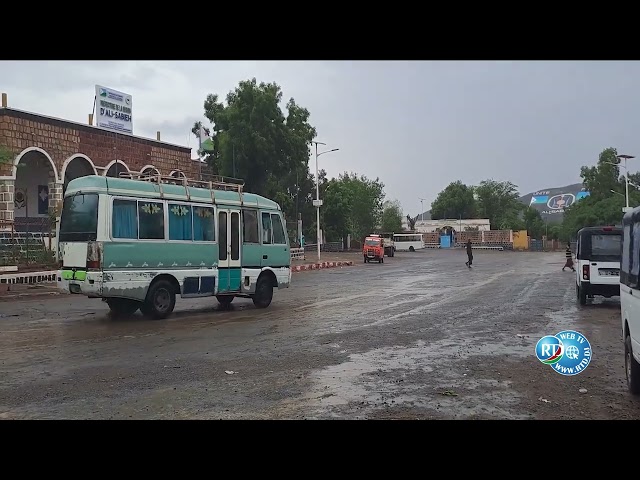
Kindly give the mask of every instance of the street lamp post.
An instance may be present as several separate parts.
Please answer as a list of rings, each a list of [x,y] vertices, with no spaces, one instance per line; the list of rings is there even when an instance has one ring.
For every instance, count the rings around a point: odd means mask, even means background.
[[[611,188],[610,192],[620,196],[625,197],[625,195],[612,189]]]
[[[315,149],[316,171],[315,178],[316,176],[316,199],[312,202],[316,208],[317,212],[317,221],[316,225],[317,235],[317,257],[319,262],[321,258],[321,240],[320,217],[320,206],[322,205],[322,201],[319,198],[319,178],[318,161],[318,157],[323,154],[338,151],[338,148],[318,153],[318,145],[326,145],[325,143],[313,141],[311,143],[315,144]]]
[[[626,204],[625,213],[630,210],[629,201],[629,184],[628,173],[627,160],[635,158],[634,156],[628,155],[618,155],[617,158],[624,160],[625,178],[625,200]]]
[[[625,172],[625,207],[623,207],[623,212],[625,213],[631,209],[629,203],[629,186],[628,171],[627,160],[635,158],[635,156],[629,155],[617,155],[618,159],[623,161],[623,165],[617,164],[610,162],[603,162],[611,165],[624,168]]]
[[[424,210],[423,203],[425,199],[421,198],[420,197],[421,207],[421,220],[423,223],[424,219]]]

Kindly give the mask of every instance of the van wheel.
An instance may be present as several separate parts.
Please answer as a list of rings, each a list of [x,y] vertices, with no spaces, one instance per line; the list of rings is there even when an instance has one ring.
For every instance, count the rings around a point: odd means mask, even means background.
[[[585,292],[584,292],[582,288],[576,285],[576,291],[578,300],[581,306],[582,305],[586,305],[587,300],[587,296]]]
[[[273,294],[273,287],[270,280],[267,276],[261,276],[258,280],[255,293],[252,297],[252,301],[257,308],[267,308],[270,304],[272,300]]]
[[[221,305],[222,307],[227,308],[229,307],[235,297],[232,295],[216,295],[216,298]]]
[[[132,315],[139,309],[142,302],[130,299],[118,298],[108,298],[106,301],[111,311],[112,315],[119,317],[128,316]]]
[[[625,367],[627,383],[630,393],[636,395],[640,395],[640,365],[633,356],[631,338],[628,333],[625,338]]]
[[[160,280],[150,286],[144,305],[141,309],[146,316],[156,319],[163,319],[169,316],[172,312],[175,306],[176,298],[173,287],[170,282],[164,280]]]

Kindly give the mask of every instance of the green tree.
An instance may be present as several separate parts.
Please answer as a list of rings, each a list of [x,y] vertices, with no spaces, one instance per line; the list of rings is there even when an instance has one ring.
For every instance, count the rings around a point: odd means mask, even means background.
[[[217,94],[209,94],[204,103],[204,115],[213,126],[204,128],[210,133],[213,147],[211,152],[205,152],[207,160],[215,174],[244,178],[246,190],[284,202],[283,208],[291,217],[293,204],[285,199],[296,195],[296,178],[307,177],[311,142],[316,135],[316,129],[309,124],[310,111],[298,105],[292,97],[286,104],[286,115],[281,108],[282,90],[276,83],[259,83],[254,79],[241,81],[236,89],[227,95],[225,103],[221,102]],[[191,131],[198,137],[201,122],[196,122]]]
[[[363,175],[345,172],[336,179],[332,179],[328,182],[324,196],[324,203],[321,211],[323,215],[322,223],[323,223],[328,241],[338,241],[343,239],[349,234],[355,239],[359,240],[374,230],[381,220],[384,195],[384,186],[378,178],[372,180]]]
[[[539,211],[535,209],[527,206],[523,213],[523,220],[524,226],[527,231],[528,235],[532,238],[537,239],[541,239],[542,236],[546,234],[545,229],[545,223],[542,219]]]
[[[401,204],[396,200],[383,202],[383,205],[381,223],[380,222],[382,232],[402,232],[402,224],[403,216]]]
[[[498,181],[491,179],[482,181],[474,190],[477,202],[477,213],[479,217],[489,219],[490,223],[492,229],[511,229],[515,230],[520,229],[524,226],[521,218],[521,214],[525,207],[518,199],[519,197],[517,186],[509,181]]]
[[[431,205],[431,217],[434,219],[446,219],[457,218],[468,219],[475,218],[476,204],[473,187],[467,186],[458,180],[449,184],[444,190],[440,192],[434,201]]]
[[[548,231],[547,235],[549,239],[556,240],[566,240],[563,236],[563,229],[562,225],[555,224],[553,225],[548,227]]]
[[[606,148],[600,153],[596,166],[582,166],[581,171],[581,177],[586,188],[590,192],[589,196],[573,204],[564,211],[560,240],[569,240],[574,238],[578,230],[588,226],[613,225],[620,224],[623,216],[622,208],[625,204],[625,177],[620,175],[619,166],[610,164],[618,164],[616,148]],[[629,199],[631,208],[640,205],[640,192],[630,185],[629,192]],[[640,173],[629,174],[629,179],[634,183],[640,179]]]
[[[616,148],[605,148],[600,154],[596,166],[585,166],[581,167],[581,177],[586,188],[590,192],[590,196],[596,200],[600,200],[611,196],[611,189],[615,190],[619,187],[620,181],[620,170],[618,166],[619,162]]]

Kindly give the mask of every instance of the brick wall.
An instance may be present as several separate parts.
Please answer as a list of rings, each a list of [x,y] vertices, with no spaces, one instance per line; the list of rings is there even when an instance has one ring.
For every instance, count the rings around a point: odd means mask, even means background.
[[[428,244],[439,244],[440,242],[440,234],[436,232],[429,232],[423,234],[423,241]]]
[[[489,230],[487,231],[470,231],[458,232],[456,235],[456,244],[465,244],[469,238],[473,244],[485,244],[492,245],[490,244],[503,245],[512,243],[512,230]]]
[[[139,170],[144,166],[150,164],[159,169],[161,174],[168,175],[174,170],[182,170],[188,178],[196,178],[198,174],[197,162],[191,161],[191,148],[176,146],[158,141],[111,132],[87,125],[52,118],[6,108],[0,108],[0,145],[6,145],[16,155],[30,147],[38,147],[46,151],[55,164],[60,178],[63,174],[62,170],[64,161],[75,154],[83,154],[90,158],[96,167],[104,167],[115,159],[122,161],[132,170]],[[5,165],[0,168],[0,176],[12,176],[12,165]]]

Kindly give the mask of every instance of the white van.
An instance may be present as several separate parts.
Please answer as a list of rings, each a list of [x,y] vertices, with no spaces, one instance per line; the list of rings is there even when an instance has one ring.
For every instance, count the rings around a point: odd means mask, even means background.
[[[620,280],[620,289],[622,332],[624,342],[626,379],[629,391],[633,394],[640,395],[640,287],[639,283],[640,269],[640,206],[623,215],[623,239]]]
[[[579,303],[584,306],[587,302],[587,298],[591,299],[596,295],[608,298],[620,295],[620,283],[619,279],[620,271],[622,235],[622,228],[611,226],[603,226],[601,227],[586,227],[578,231],[576,249],[576,295]]]

